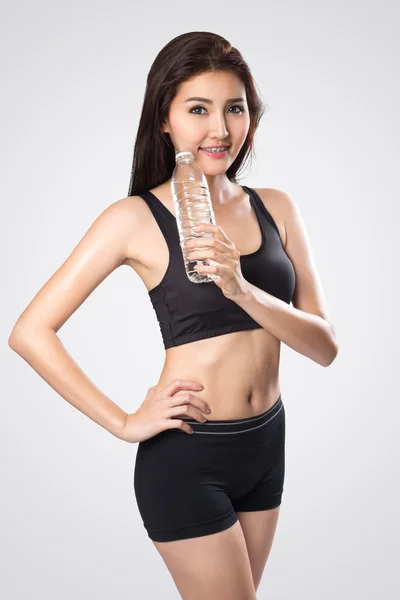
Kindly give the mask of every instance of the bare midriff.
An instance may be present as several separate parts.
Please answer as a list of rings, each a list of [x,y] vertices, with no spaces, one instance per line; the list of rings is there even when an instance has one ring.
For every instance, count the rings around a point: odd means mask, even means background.
[[[207,419],[236,419],[254,416],[262,413],[274,404],[280,395],[279,376],[280,341],[264,329],[255,329],[230,333],[185,344],[167,349],[165,361],[156,389],[162,389],[176,379],[192,380],[203,385],[204,389],[200,391],[190,390],[190,393],[206,401],[212,411]],[[176,393],[185,393],[185,389]]]

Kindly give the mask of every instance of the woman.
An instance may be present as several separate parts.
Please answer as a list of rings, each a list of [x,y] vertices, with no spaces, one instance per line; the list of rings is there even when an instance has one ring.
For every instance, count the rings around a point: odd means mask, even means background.
[[[253,148],[254,135],[264,110],[249,70],[241,54],[219,35],[193,31],[176,37],[161,50],[150,69],[136,143],[128,196],[111,204],[96,220],[63,265],[54,274],[19,317],[8,342],[60,395],[91,419],[121,439],[138,443],[133,487],[146,531],[164,560],[183,599],[206,598],[254,599],[272,545],[280,508],[284,479],[285,412],[279,386],[280,341],[324,367],[330,365],[339,351],[302,219],[292,197],[274,188],[253,189],[237,184],[236,174]],[[127,414],[95,387],[68,354],[55,333],[108,274],[121,265],[130,265],[143,280],[158,319],[166,352],[165,363],[158,381],[134,414]],[[212,282],[194,285],[186,276],[170,185],[177,149],[190,150],[206,176],[217,225],[205,224],[195,235],[195,244],[184,249],[185,256],[213,262],[198,267],[198,271],[216,276]],[[225,146],[223,153],[205,150]]]

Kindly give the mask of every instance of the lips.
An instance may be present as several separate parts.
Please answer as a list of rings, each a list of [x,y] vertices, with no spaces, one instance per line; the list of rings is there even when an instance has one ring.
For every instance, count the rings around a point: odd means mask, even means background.
[[[208,150],[212,148],[224,148],[229,149],[230,147],[230,145],[227,145],[225,146],[206,147],[199,147],[199,148],[204,150]]]

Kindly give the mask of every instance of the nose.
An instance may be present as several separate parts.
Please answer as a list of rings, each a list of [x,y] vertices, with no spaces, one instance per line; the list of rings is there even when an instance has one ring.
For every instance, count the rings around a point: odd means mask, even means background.
[[[225,121],[224,117],[215,116],[212,123],[210,130],[210,134],[209,136],[212,140],[214,137],[219,140],[222,141],[228,136],[228,132]]]

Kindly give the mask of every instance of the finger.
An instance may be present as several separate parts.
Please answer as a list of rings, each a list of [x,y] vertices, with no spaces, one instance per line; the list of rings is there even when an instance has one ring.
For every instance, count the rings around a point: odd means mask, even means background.
[[[215,225],[210,223],[201,223],[198,227],[200,228],[194,227],[193,230],[197,233],[203,231],[212,233],[217,237],[219,236],[227,240],[229,239],[223,230],[222,227],[216,224]]]
[[[184,246],[186,251],[188,252],[200,250],[206,250],[215,248],[215,250],[225,252],[229,252],[231,249],[232,243],[229,244],[225,241],[217,237],[213,236],[214,237],[201,237],[197,238],[195,243],[192,245],[187,246],[187,245]],[[226,240],[229,242],[231,240]]]
[[[168,410],[167,414],[169,418],[175,417],[179,417],[192,418],[198,421],[203,423],[207,421],[207,418],[203,415],[201,411],[194,407],[188,404],[181,406],[174,406]]]
[[[172,407],[179,406],[185,403],[189,403],[197,408],[207,414],[211,412],[210,408],[206,402],[192,394],[188,393],[184,394],[179,394],[179,393],[172,396],[174,397],[169,399],[169,406]]]
[[[186,258],[193,260],[208,259],[213,259],[217,262],[221,263],[234,259],[229,255],[229,251],[227,248],[225,252],[221,252],[213,248],[211,249],[204,249],[198,250],[194,252],[189,253]]]
[[[174,379],[171,383],[164,387],[163,392],[166,396],[171,396],[181,389],[188,389],[199,390],[204,389],[204,386],[198,382],[190,381],[192,380]]]
[[[202,265],[198,264],[193,267],[196,272],[201,272],[213,274],[217,275],[221,277],[220,273],[221,265],[210,265],[204,264]]]
[[[194,432],[193,428],[182,420],[180,419],[170,419],[166,421],[166,428],[169,429],[175,428],[177,429],[181,429],[189,434],[193,434]]]

